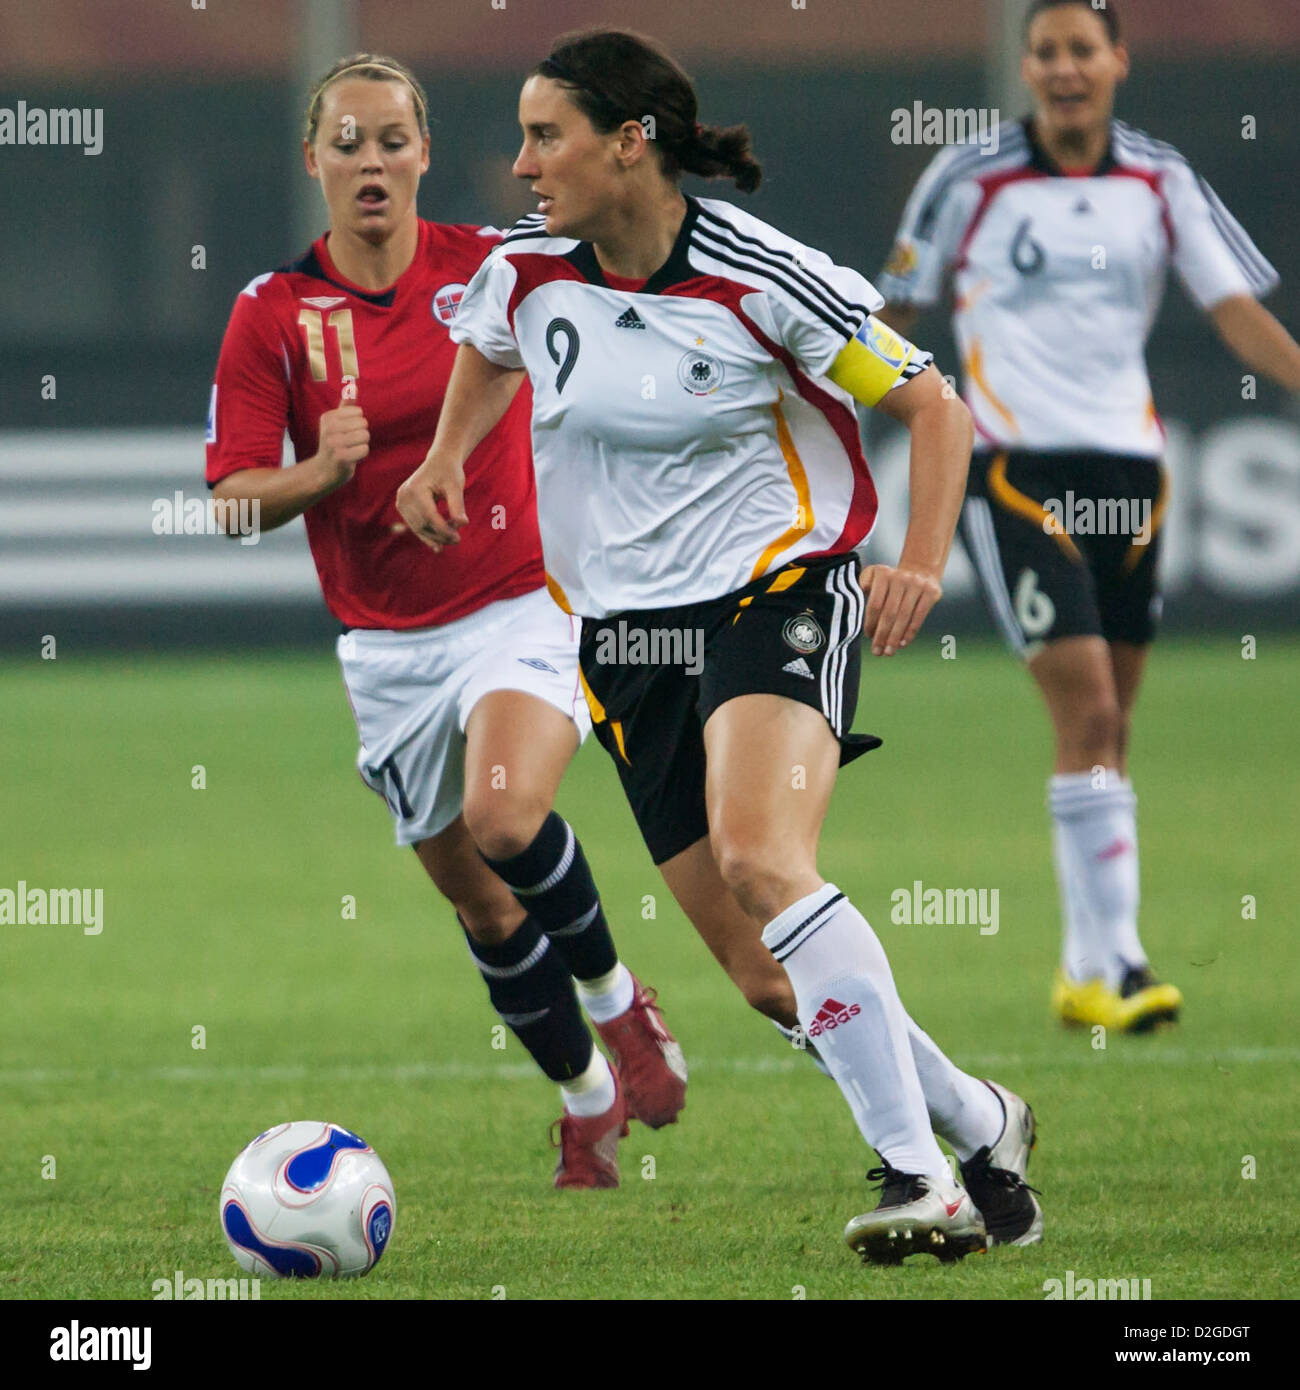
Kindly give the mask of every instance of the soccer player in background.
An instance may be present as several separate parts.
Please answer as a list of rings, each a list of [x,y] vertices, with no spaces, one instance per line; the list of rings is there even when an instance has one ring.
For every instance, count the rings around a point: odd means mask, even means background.
[[[599,738],[614,762],[647,847],[679,904],[752,1003],[812,1037],[865,1139],[881,1154],[879,1207],[850,1221],[844,1237],[865,1259],[890,1264],[917,1250],[952,1260],[995,1241],[1025,1244],[1041,1239],[1042,1213],[1023,1179],[1035,1122],[1019,1096],[961,1073],[905,1013],[880,941],[844,893],[817,873],[817,844],[839,766],[878,742],[852,733],[863,631],[884,657],[909,644],[935,600],[960,508],[971,437],[968,414],[922,352],[871,317],[883,300],[862,277],[728,203],[682,196],[680,171],[733,178],[743,192],[760,183],[747,129],[700,126],[694,87],[668,55],[638,35],[600,30],[565,38],[525,81],[518,109],[524,140],[514,171],[541,199],[474,275],[452,332],[461,345],[429,457],[399,491],[398,507],[411,530],[448,560],[488,524],[463,466],[528,374],[542,537],[553,592],[582,620],[581,668]],[[868,567],[862,592],[857,551],[873,524],[877,502],[855,428],[854,399],[880,408],[912,430],[912,515],[900,565]],[[931,1126],[955,1146],[967,1185],[956,1185]],[[638,641],[651,651],[678,640],[679,656],[637,660]]]
[[[1055,731],[1055,764],[1048,788],[1064,933],[1051,1005],[1063,1021],[1137,1032],[1177,1018],[1183,995],[1154,976],[1138,932],[1139,884],[1136,797],[1126,771],[1131,720],[1159,612],[1156,563],[1169,483],[1160,462],[1165,440],[1147,379],[1144,348],[1170,266],[1241,362],[1293,391],[1300,390],[1300,348],[1257,298],[1276,286],[1278,275],[1214,193],[1174,148],[1113,119],[1114,93],[1130,67],[1115,6],[1096,9],[1086,0],[1037,0],[1028,13],[1022,73],[1035,101],[1031,118],[1001,125],[996,155],[957,145],[938,153],[909,199],[890,261],[878,283],[889,304],[881,316],[905,334],[952,282],[955,334],[963,359],[965,396],[978,434],[962,519],[963,535],[993,617],[1042,690]]]
[[[327,605],[344,628],[336,648],[360,736],[359,772],[392,810],[398,844],[411,845],[431,880],[455,908],[495,1009],[563,1094],[557,1187],[612,1187],[618,1184],[617,1145],[629,1114],[654,1128],[673,1121],[684,1103],[686,1069],[654,998],[620,962],[580,843],[552,806],[561,775],[590,726],[578,676],[577,623],[554,604],[544,584],[524,392],[467,461],[467,489],[486,524],[441,564],[404,527],[393,503],[397,485],[419,461],[436,426],[456,348],[448,335],[462,292],[500,235],[490,228],[432,223],[417,217],[416,188],[430,161],[426,97],[409,69],[389,58],[358,54],[335,65],[311,95],[304,148],[307,171],[321,182],[330,228],[298,262],[252,280],[237,298],[219,358],[209,423],[207,477],[219,502],[256,501],[267,530],[302,514]],[[580,1012],[579,999],[615,1058],[614,1071],[596,1047]],[[297,463],[281,468],[282,437],[288,427]]]

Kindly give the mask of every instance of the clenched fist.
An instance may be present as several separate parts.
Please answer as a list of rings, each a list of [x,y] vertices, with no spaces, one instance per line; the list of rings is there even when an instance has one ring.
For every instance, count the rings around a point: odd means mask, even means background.
[[[319,425],[319,439],[316,461],[324,481],[332,485],[339,485],[351,480],[358,464],[369,453],[369,433],[367,421],[361,407],[349,402],[345,395],[344,401],[336,408],[321,415]]]

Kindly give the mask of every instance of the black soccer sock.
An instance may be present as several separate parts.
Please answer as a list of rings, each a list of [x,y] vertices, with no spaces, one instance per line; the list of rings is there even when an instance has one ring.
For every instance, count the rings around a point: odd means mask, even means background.
[[[512,858],[501,860],[484,857],[489,866],[512,890],[518,901],[555,943],[571,974],[579,980],[594,980],[611,972],[618,963],[618,956],[584,852],[571,827],[558,813],[551,811],[529,848]]]
[[[470,951],[485,980],[493,1006],[548,1077],[555,1082],[566,1082],[583,1073],[591,1063],[594,1045],[579,1008],[576,992],[566,964],[531,917],[527,917],[505,943],[488,945],[475,941],[466,930]]]

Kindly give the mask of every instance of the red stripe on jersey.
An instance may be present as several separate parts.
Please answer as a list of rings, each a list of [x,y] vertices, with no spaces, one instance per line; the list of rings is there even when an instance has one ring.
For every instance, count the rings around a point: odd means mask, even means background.
[[[1120,177],[1136,179],[1147,184],[1160,203],[1162,223],[1166,234],[1170,253],[1175,248],[1175,233],[1168,203],[1163,190],[1163,175],[1154,171],[1141,170],[1117,165],[1108,171],[1106,177]]]
[[[564,257],[552,254],[526,253],[509,254],[505,257],[516,270],[516,282],[509,299],[507,310],[509,325],[514,332],[516,308],[526,296],[543,284],[564,281],[587,282],[583,274]]]
[[[868,535],[875,520],[878,507],[877,496],[867,462],[862,452],[856,417],[852,410],[821,387],[801,369],[795,358],[781,345],[771,340],[743,310],[740,302],[743,297],[756,292],[753,286],[714,276],[703,276],[674,285],[660,292],[666,296],[707,298],[728,308],[765,351],[784,365],[802,398],[821,411],[844,447],[853,476],[853,490],[844,526],[835,543],[825,551],[807,553],[799,558],[836,553],[855,547]]]
[[[992,201],[1001,190],[1009,185],[1018,182],[1049,177],[1045,173],[1027,166],[1014,169],[995,173],[976,180],[981,190],[981,199],[963,235],[955,257],[954,274],[965,266],[966,252]]]

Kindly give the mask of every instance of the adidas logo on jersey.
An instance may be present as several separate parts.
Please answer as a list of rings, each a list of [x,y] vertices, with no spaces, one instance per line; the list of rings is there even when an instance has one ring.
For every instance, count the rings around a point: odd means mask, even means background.
[[[847,1006],[829,997],[819,1009],[807,1032],[809,1037],[816,1037],[825,1032],[847,1023],[862,1012],[857,1002]]]
[[[803,657],[799,657],[787,663],[782,667],[782,671],[815,680],[814,674]]]
[[[636,312],[635,308],[630,307],[615,320],[614,327],[644,330],[647,325]]]

